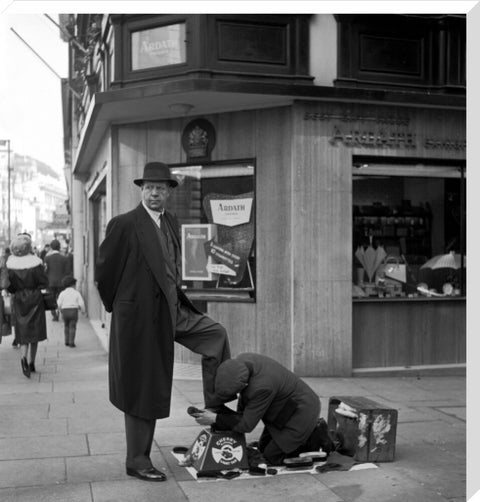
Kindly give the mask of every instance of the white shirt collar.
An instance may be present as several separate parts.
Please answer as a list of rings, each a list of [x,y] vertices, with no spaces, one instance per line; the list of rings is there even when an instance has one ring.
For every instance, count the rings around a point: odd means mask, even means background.
[[[148,208],[142,200],[142,204],[145,209],[157,226],[160,227],[160,217],[164,214],[165,208],[161,211],[154,211]]]

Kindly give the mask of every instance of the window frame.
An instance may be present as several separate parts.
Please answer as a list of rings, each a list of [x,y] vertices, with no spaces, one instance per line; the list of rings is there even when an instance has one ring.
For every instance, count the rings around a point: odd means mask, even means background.
[[[465,273],[459,273],[459,284],[460,294],[449,296],[408,296],[410,295],[387,297],[374,296],[360,297],[352,295],[352,301],[357,302],[373,301],[378,302],[413,301],[449,301],[466,299],[466,267],[463,263],[462,257],[466,257],[466,222],[467,218],[466,209],[466,161],[445,160],[444,162],[437,160],[433,161],[414,159],[392,159],[385,161],[368,157],[355,156],[353,160],[352,173],[352,220],[351,229],[353,254],[355,253],[354,234],[354,177],[369,176],[383,176],[391,178],[398,177],[403,178],[431,178],[444,179],[453,178],[459,180],[460,208],[459,236],[460,248],[461,266],[460,270],[465,266]],[[352,276],[353,284],[358,284],[353,276],[355,267],[355,256],[352,260]],[[452,173],[455,170],[459,171],[459,176],[445,175],[449,169]],[[429,176],[428,169],[432,170]],[[390,167],[392,172],[387,172]],[[442,176],[441,170],[445,170]],[[407,172],[412,169],[410,173]]]
[[[128,81],[145,80],[174,75],[179,71],[185,71],[192,64],[193,56],[193,50],[190,38],[191,30],[191,20],[189,15],[160,15],[129,19],[127,20],[122,28],[123,46],[123,72],[122,79]],[[138,69],[133,70],[132,51],[132,37],[133,33],[171,26],[172,25],[185,24],[185,62]]]
[[[256,277],[257,275],[257,264],[256,233],[257,231],[256,216],[257,179],[256,175],[257,165],[255,158],[248,158],[220,161],[204,161],[197,162],[193,161],[168,165],[175,179],[175,170],[178,169],[199,166],[206,168],[232,168],[239,165],[244,166],[250,165],[253,166],[252,182],[253,188],[253,204],[251,210],[251,220],[253,220],[253,240],[250,253],[247,259],[249,268],[244,272],[250,274],[252,284],[252,288],[219,287],[200,287],[192,285],[188,286],[182,283],[182,289],[192,301],[236,302],[251,303],[256,303],[257,291]],[[189,225],[188,221],[182,223],[182,218],[178,218],[179,226],[179,233],[181,239],[182,224]],[[201,210],[202,220],[206,217],[203,205]],[[253,258],[253,267],[250,268],[250,263]],[[173,193],[171,197],[175,198],[177,194]],[[180,186],[174,189],[178,190]],[[172,206],[171,201],[169,206]]]

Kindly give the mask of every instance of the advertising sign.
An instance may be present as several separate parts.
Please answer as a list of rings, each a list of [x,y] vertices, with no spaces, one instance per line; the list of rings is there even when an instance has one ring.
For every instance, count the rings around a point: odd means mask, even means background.
[[[183,63],[186,62],[185,43],[185,24],[181,23],[133,32],[131,35],[132,65],[132,70],[138,70]]]
[[[210,200],[213,222],[220,225],[224,225],[230,227],[248,223],[250,219],[253,201],[252,197],[249,198],[215,199]]]
[[[220,431],[214,432],[210,430],[203,429],[187,452],[185,457],[190,459],[194,468],[200,473],[205,472],[217,472],[232,469],[248,469],[248,464],[245,435],[236,432],[228,431]]]
[[[219,262],[227,267],[234,272],[233,275],[237,275],[236,274],[241,263],[241,257],[238,255],[229,251],[213,240],[206,241],[204,245],[206,254],[214,258]]]
[[[216,226],[211,224],[185,224],[181,226],[182,244],[182,280],[191,280],[210,281],[216,278],[214,274],[209,268],[212,263],[212,258],[205,253],[205,243],[209,242],[216,234]]]

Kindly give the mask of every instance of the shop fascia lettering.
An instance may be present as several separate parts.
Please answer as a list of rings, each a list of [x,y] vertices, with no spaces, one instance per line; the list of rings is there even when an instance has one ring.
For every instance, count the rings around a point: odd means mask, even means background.
[[[333,135],[330,139],[331,144],[343,143],[347,146],[381,147],[408,148],[416,148],[416,138],[415,134],[406,132],[389,132],[381,131],[377,132],[357,130],[352,130],[347,133],[343,133],[339,127],[334,127],[334,131]]]
[[[344,134],[339,127],[335,126],[333,134],[329,141],[334,145],[341,143],[346,146],[355,147],[377,147],[401,148],[412,149],[417,148],[417,140],[415,133],[401,132],[387,132],[383,131],[377,132],[357,130],[351,130]],[[426,137],[423,142],[423,147],[427,149],[432,149],[453,150],[458,151],[466,149],[466,141],[460,139],[436,138]]]

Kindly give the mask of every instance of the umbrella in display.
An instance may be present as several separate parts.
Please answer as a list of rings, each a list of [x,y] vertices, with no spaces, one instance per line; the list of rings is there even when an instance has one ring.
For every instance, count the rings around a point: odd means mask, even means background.
[[[375,273],[388,255],[387,254],[383,246],[379,245],[376,250],[374,265],[374,273]]]
[[[364,253],[365,266],[364,267],[370,282],[371,282],[375,272],[376,251],[372,245],[372,239],[370,236],[370,243]]]
[[[365,254],[363,246],[359,245],[355,253],[355,255],[358,260],[364,269],[365,267]]]
[[[433,270],[445,268],[453,269],[457,270],[461,268],[461,255],[455,253],[454,251],[448,252],[450,253],[435,256],[422,265],[420,269],[429,269]],[[464,255],[463,262],[463,267],[466,267],[466,258]]]

